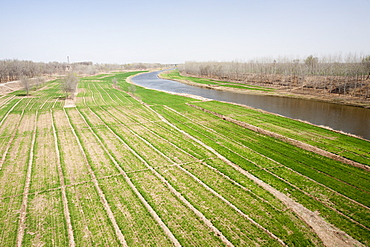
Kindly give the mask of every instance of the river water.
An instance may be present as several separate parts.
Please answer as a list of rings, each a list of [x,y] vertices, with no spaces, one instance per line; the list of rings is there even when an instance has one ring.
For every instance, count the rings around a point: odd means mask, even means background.
[[[289,98],[272,96],[256,95],[250,95],[202,88],[185,84],[170,80],[166,80],[158,78],[158,74],[163,71],[157,71],[138,75],[132,78],[133,82],[138,85],[153,89],[177,93],[182,93],[195,95],[210,99],[241,104],[260,109],[285,116],[290,118],[303,120],[318,125],[328,126],[333,129],[342,131],[360,136],[366,139],[370,140],[370,109],[368,109],[323,102]]]

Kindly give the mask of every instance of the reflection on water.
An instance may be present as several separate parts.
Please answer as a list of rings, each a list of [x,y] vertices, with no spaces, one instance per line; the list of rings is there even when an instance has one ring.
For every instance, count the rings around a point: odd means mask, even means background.
[[[196,95],[211,99],[242,104],[252,107],[279,114],[288,117],[302,120],[310,122],[314,124],[328,126],[336,130],[341,130],[345,132],[361,136],[370,140],[370,109],[340,105],[329,103],[305,100],[280,97],[242,94],[201,88],[184,84],[174,81],[161,79],[156,76],[161,72],[152,72],[133,77],[132,80],[135,84],[158,90]]]

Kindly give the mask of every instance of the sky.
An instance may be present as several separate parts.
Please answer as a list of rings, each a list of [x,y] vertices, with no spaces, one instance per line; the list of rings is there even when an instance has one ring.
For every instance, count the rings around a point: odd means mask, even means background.
[[[116,63],[121,64],[137,62],[182,63],[186,61],[248,61],[253,59],[266,57],[271,58],[284,56],[299,58],[304,58],[310,55],[318,56],[351,54],[370,55],[370,0],[214,0],[87,0],[0,0],[0,60],[5,59],[31,60],[37,62],[66,62],[68,55],[71,62],[90,61],[97,63]]]

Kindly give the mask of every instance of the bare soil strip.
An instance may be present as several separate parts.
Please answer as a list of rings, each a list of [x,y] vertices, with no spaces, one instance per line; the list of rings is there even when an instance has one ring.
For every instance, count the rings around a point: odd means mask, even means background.
[[[117,223],[113,213],[107,201],[103,192],[98,183],[98,181],[93,170],[92,169],[89,163],[80,141],[74,129],[66,112],[64,111],[69,123],[71,129],[77,141],[80,150],[83,154],[85,161],[86,166],[87,165],[88,169],[95,187],[98,193],[105,210],[115,230],[117,238],[118,238],[122,246],[128,246],[122,233]]]
[[[17,237],[17,246],[22,246],[23,239],[26,226],[25,221],[26,221],[26,217],[28,201],[28,196],[30,188],[31,178],[33,159],[34,153],[34,149],[36,137],[37,121],[37,117],[38,113],[36,110],[36,115],[35,117],[33,133],[30,151],[28,163],[28,167],[27,172],[23,198],[21,207],[20,212],[20,219]]]
[[[75,247],[76,245],[74,239],[73,229],[72,226],[70,214],[68,206],[68,198],[67,200],[65,185],[65,181],[62,169],[61,162],[60,152],[58,146],[58,140],[56,132],[54,120],[53,115],[52,117],[52,126],[54,139],[56,155],[57,155],[57,163],[59,179],[61,187],[64,216],[66,221],[69,242],[69,246],[71,247]],[[51,112],[52,114],[52,110],[50,110]]]
[[[225,162],[252,180],[275,196],[285,204],[289,208],[292,210],[308,224],[315,232],[323,242],[325,246],[363,246],[363,244],[358,241],[354,239],[346,233],[340,230],[332,225],[328,223],[322,218],[318,215],[306,208],[302,205],[294,201],[290,198],[256,177],[231,162],[212,148],[186,132],[178,128],[174,125],[166,120],[163,116],[153,110],[148,106],[146,106],[158,115],[163,121],[179,131],[183,133],[193,140],[212,152],[218,157]]]
[[[114,164],[117,169],[118,170],[137,197],[138,197],[145,207],[149,212],[157,223],[158,223],[165,233],[169,238],[175,247],[176,246],[181,246],[180,244],[173,234],[164,223],[154,210],[145,199],[137,189],[125,172],[120,166],[114,157],[113,157],[99,138],[93,131],[86,121],[86,120],[80,112],[79,112],[81,116],[84,120],[88,126],[88,127],[96,138],[101,146],[102,146],[104,150],[108,155],[110,159]],[[122,141],[113,131],[112,132],[114,136]],[[131,149],[124,142],[122,143],[127,147],[125,148]],[[109,129],[109,127],[108,126],[104,124],[107,129]],[[97,115],[96,116],[99,118]]]
[[[259,133],[276,138],[283,141],[291,144],[295,146],[303,149],[332,159],[338,161],[342,162],[349,165],[363,169],[370,172],[370,167],[366,165],[356,162],[335,154],[329,152],[313,146],[294,139],[290,138],[284,136],[255,126],[241,121],[237,120],[231,118],[203,108],[192,104],[187,104],[190,106],[216,116],[230,122]]]

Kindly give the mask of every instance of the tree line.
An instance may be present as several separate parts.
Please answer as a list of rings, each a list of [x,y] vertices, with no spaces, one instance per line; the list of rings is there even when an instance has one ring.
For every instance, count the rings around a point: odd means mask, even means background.
[[[21,80],[21,79],[26,77],[31,78],[50,75],[65,75],[73,72],[74,73],[80,75],[93,75],[98,73],[105,72],[127,70],[134,70],[141,69],[143,70],[155,68],[164,68],[168,66],[157,63],[146,63],[116,64],[95,64],[91,62],[66,63],[54,62],[47,62],[49,63],[12,59],[6,59],[4,60],[0,60],[0,83],[4,82]]]
[[[370,98],[370,56],[365,56],[349,55],[345,57],[339,56],[335,56],[315,57],[311,55],[303,59],[282,58],[278,59],[265,58],[252,60],[248,62],[240,62],[236,61],[228,62],[197,62],[189,61],[179,66],[179,70],[183,74],[229,81],[235,81],[241,83],[273,86],[286,88],[300,92],[310,90],[316,92],[331,94],[333,93],[350,95],[367,99]]]

